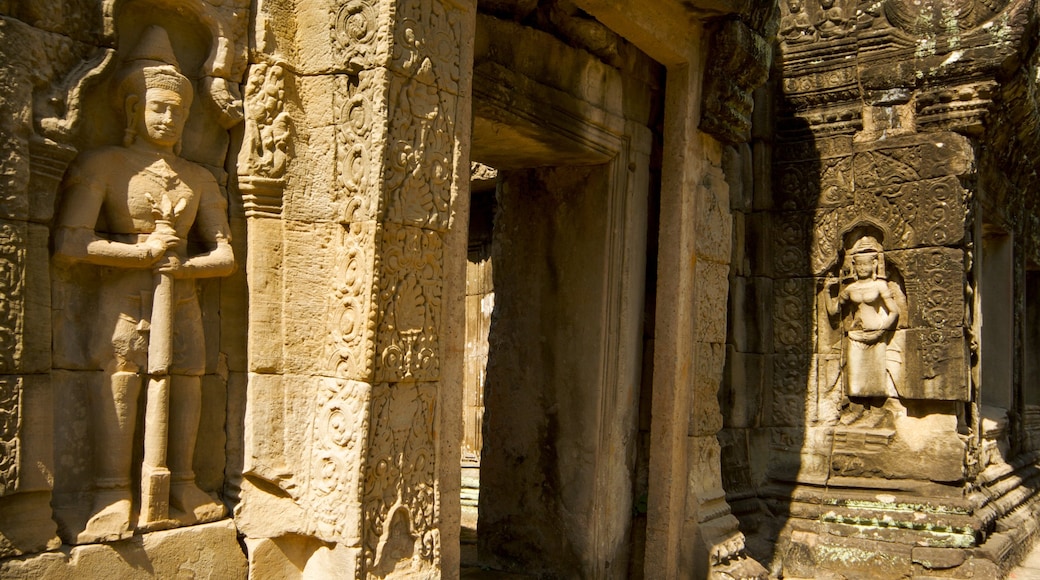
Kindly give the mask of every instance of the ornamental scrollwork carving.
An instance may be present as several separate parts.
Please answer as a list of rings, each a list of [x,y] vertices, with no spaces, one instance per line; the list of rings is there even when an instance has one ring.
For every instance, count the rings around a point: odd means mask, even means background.
[[[374,74],[366,74],[359,78],[347,76],[337,77],[333,99],[333,112],[335,123],[335,170],[337,201],[340,205],[338,219],[342,224],[375,219],[378,206],[378,195],[374,190],[379,180],[377,161],[383,146],[375,142],[376,135],[380,135],[382,125],[372,99],[381,91],[382,76]]]
[[[385,53],[386,23],[380,17],[380,10],[375,0],[348,0],[340,5],[331,7],[330,20],[330,34],[331,46],[339,61],[346,64],[348,72],[355,74],[361,70],[373,68],[380,65]]]
[[[312,514],[319,536],[328,539],[346,539],[357,532],[350,529],[350,521],[357,521],[351,514],[357,507],[351,500],[357,501],[361,495],[360,467],[365,458],[365,450],[368,434],[368,422],[371,386],[362,382],[326,378],[317,392],[313,423],[312,448],[310,455],[310,481],[306,498],[308,511]]]
[[[370,379],[373,367],[375,331],[372,307],[372,276],[375,228],[371,223],[359,222],[343,228],[336,255],[329,309],[329,370],[339,377],[366,380]]]

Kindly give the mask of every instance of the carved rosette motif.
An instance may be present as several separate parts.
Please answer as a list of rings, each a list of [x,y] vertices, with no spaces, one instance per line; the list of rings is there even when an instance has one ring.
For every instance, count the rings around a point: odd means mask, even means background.
[[[0,224],[0,372],[13,372],[20,362],[23,345],[25,263],[26,243],[23,228],[10,224]]]
[[[21,442],[20,435],[22,423],[22,388],[21,379],[5,378],[0,380],[0,496],[8,495],[17,491],[19,479],[19,470],[21,459]]]
[[[330,19],[330,39],[332,48],[339,61],[346,64],[351,73],[384,65],[386,51],[387,23],[380,15],[388,12],[379,0],[349,0],[331,8]]]
[[[373,369],[375,330],[375,314],[372,309],[374,252],[375,248],[375,225],[371,222],[360,222],[345,225],[341,233],[335,262],[328,318],[330,325],[328,345],[329,351],[329,368],[338,377],[360,380],[370,380]]]
[[[313,416],[313,445],[310,455],[310,477],[309,494],[306,500],[319,534],[323,538],[349,540],[358,533],[351,523],[357,520],[352,514],[361,496],[360,472],[357,466],[362,463],[366,446],[371,388],[367,383],[326,378],[320,388]]]
[[[388,224],[382,233],[378,296],[380,317],[377,334],[377,382],[428,381],[439,379],[440,361],[438,335],[441,301],[443,246],[442,233],[412,227]]]
[[[370,575],[382,576],[392,569],[403,556],[410,555],[412,569],[434,566],[439,555],[439,535],[436,527],[434,435],[437,391],[435,383],[380,384],[372,389],[371,424],[368,459],[364,469],[364,564]]]

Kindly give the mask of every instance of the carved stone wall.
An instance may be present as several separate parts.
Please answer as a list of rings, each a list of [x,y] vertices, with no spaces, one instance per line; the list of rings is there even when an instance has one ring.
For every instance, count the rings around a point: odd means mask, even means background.
[[[1034,41],[1022,35],[1032,20],[1026,2],[965,2],[943,8],[894,0],[867,5],[839,0],[782,2],[778,61],[768,93],[758,95],[766,113],[756,117],[751,155],[756,188],[739,209],[746,229],[738,233],[738,251],[748,260],[732,286],[730,346],[733,350],[723,401],[748,401],[726,416],[725,437],[736,454],[723,475],[744,529],[755,530],[753,554],[772,562],[772,572],[805,577],[832,572],[894,575],[942,572],[959,578],[1005,566],[1006,546],[999,532],[1014,506],[1034,505],[1027,492],[994,513],[981,508],[968,490],[989,487],[997,471],[1008,472],[1034,459],[1007,450],[1016,410],[982,408],[987,381],[979,362],[983,344],[998,322],[982,320],[980,304],[994,302],[980,292],[982,276],[995,275],[982,255],[983,235],[995,229],[1029,237],[1016,223],[1032,220],[1024,207],[1019,220],[1006,218],[1026,190],[1017,184],[1026,145],[1009,126],[1033,118],[1033,105],[1010,106],[1007,97],[1024,88],[998,90],[1010,69],[1023,78],[1031,69],[1014,54]],[[935,508],[962,515],[922,532],[899,514],[899,502],[921,502],[926,522]],[[830,551],[852,554],[882,551],[893,554],[883,568],[850,568],[848,558],[834,559]],[[947,564],[924,561],[924,547],[897,557],[896,543],[945,549]],[[1024,282],[1015,282],[1013,309],[1021,309]],[[1024,272],[1029,252],[1015,256],[1015,272]],[[974,561],[955,548],[981,546]],[[835,508],[821,515],[812,505],[822,500]],[[761,518],[764,513],[786,513],[786,519]],[[865,504],[862,488],[878,498]]]
[[[216,181],[214,191],[227,185],[222,166],[228,150],[228,129],[241,118],[237,93],[245,63],[245,25],[250,12],[243,2],[149,2],[117,1],[5,3],[0,7],[3,94],[0,99],[4,178],[0,251],[4,358],[0,361],[3,464],[0,496],[0,556],[26,555],[0,564],[0,576],[81,574],[67,558],[52,558],[44,569],[30,553],[57,548],[81,504],[89,507],[94,458],[100,453],[90,440],[91,425],[100,420],[91,416],[87,388],[99,379],[89,321],[97,308],[97,274],[86,267],[51,264],[58,207],[68,203],[60,185],[72,160],[88,149],[120,143],[128,119],[113,107],[109,85],[122,56],[150,23],[161,22],[169,26],[196,98],[179,152],[182,157],[205,167]],[[225,382],[220,363],[219,318],[207,316],[206,333],[210,338],[204,360],[202,439],[194,468],[196,481],[209,493],[223,488]],[[244,569],[232,528],[223,523],[196,531],[213,545],[206,559],[220,552],[228,573]],[[222,295],[219,282],[201,285],[203,311],[212,316]],[[149,558],[177,551],[173,537],[157,538],[148,544]],[[85,559],[111,557],[113,551],[97,546],[72,549],[72,555]]]
[[[469,119],[468,78],[461,70],[476,8],[470,4],[431,0],[415,3],[354,0],[302,2],[290,14],[274,3],[260,3],[255,34],[261,47],[253,62],[246,97],[247,133],[238,169],[250,243],[250,299],[253,304],[245,414],[245,461],[239,524],[251,541],[251,566],[263,566],[276,544],[303,551],[306,570],[330,566],[358,577],[429,573],[457,559],[457,535],[440,516],[444,493],[438,484],[453,467],[458,477],[458,452],[438,445],[435,436],[460,408],[462,394],[444,393],[444,377],[461,380],[462,358],[445,362],[445,350],[461,348],[461,330],[446,329],[445,316],[460,315],[462,291],[446,262],[465,259],[465,237],[454,222],[467,216],[457,194],[470,177],[465,138]],[[280,522],[266,517],[268,505],[295,515]],[[315,540],[337,544],[335,551],[318,550]],[[279,152],[292,152],[283,169]]]

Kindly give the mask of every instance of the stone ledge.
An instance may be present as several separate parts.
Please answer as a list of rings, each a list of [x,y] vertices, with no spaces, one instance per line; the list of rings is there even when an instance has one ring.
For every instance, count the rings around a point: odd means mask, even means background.
[[[232,520],[223,521],[140,535],[118,542],[71,547],[66,545],[59,550],[0,562],[0,577],[11,580],[46,578],[53,580],[130,579],[192,577],[206,577],[227,579],[246,578],[247,570],[246,559],[238,542],[237,530]]]

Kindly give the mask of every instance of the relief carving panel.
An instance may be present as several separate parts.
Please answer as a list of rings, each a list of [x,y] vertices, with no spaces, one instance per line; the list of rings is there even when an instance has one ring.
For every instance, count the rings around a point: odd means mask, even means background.
[[[345,76],[336,76],[333,97],[333,111],[335,126],[335,173],[337,196],[336,201],[341,203],[341,209],[336,217],[342,224],[376,219],[380,206],[381,167],[378,161],[384,156],[386,123],[386,105],[385,94],[388,81],[386,73],[378,70],[362,72],[359,77]]]
[[[22,409],[22,379],[6,377],[0,380],[0,453],[0,497],[14,493],[18,491],[19,475],[21,460],[21,431],[23,418]]]
[[[423,383],[378,384],[372,389],[371,420],[367,461],[364,467],[363,503],[365,527],[363,531],[364,566],[369,575],[381,577],[392,571],[419,573],[430,569],[437,564],[440,554],[435,497],[436,464],[434,435],[436,416],[437,389],[435,384]]]
[[[912,388],[902,395],[909,398],[970,401],[969,374],[967,349],[967,342],[963,328],[924,328],[907,330],[907,352],[919,353],[918,356],[910,357],[907,362],[907,384]]]
[[[846,339],[842,342],[844,383],[848,396],[875,397],[897,397],[902,392],[904,381],[905,329],[908,323],[907,299],[899,283],[889,271],[878,234],[870,228],[858,228],[852,232],[844,252],[845,258],[838,277],[827,280],[823,306],[835,322],[839,321]]]
[[[455,120],[457,97],[438,89],[439,81],[431,60],[425,58],[410,79],[392,75],[390,98],[393,113],[390,122],[393,129],[388,146],[385,179],[386,204],[385,219],[391,222],[445,231],[449,226],[452,177],[454,170]]]
[[[423,76],[423,82],[433,81],[433,86],[444,91],[457,95],[460,72],[458,49],[461,45],[460,36],[462,28],[463,13],[454,0],[417,0],[419,1],[398,3],[394,29],[392,67],[406,77],[413,78]]]
[[[813,278],[789,278],[774,281],[774,348],[777,353],[791,354],[812,352],[813,344],[810,332],[811,328],[812,314]]]
[[[940,133],[889,139],[884,141],[881,147],[858,149],[854,156],[856,187],[877,188],[939,177],[965,175],[970,171],[974,152],[969,142],[965,137],[951,133]]]
[[[235,267],[225,200],[212,172],[180,155],[182,137],[196,89],[183,74],[166,28],[151,24],[126,54],[110,88],[123,108],[123,145],[99,147],[82,153],[68,170],[60,215],[54,238],[54,258],[59,267],[77,264],[101,271],[96,304],[77,321],[75,332],[92,340],[105,373],[91,397],[94,447],[106,451],[94,454],[93,495],[88,521],[66,530],[66,541],[79,544],[127,538],[137,530],[152,530],[216,520],[225,514],[224,506],[196,486],[193,462],[201,410],[201,377],[205,372],[204,328],[195,279],[228,276]],[[143,432],[143,450],[139,485],[132,485],[135,439]],[[72,281],[78,291],[91,295],[94,277]],[[188,248],[188,231],[195,231],[204,249]],[[139,404],[146,406],[142,426],[137,430]]]
[[[331,6],[329,15],[330,29],[330,42],[334,55],[339,63],[345,63],[350,74],[355,74],[360,71],[385,66],[388,55],[387,47],[389,20],[384,16],[387,12],[385,6],[378,0],[349,0]]]
[[[291,156],[291,120],[285,110],[285,77],[283,65],[278,64],[256,63],[250,69],[245,93],[245,120],[242,146],[238,158],[239,188],[242,192],[247,216],[261,216],[276,217],[281,214],[282,202],[281,196],[285,183],[286,166]]]
[[[12,373],[20,367],[24,336],[23,332],[25,301],[24,291],[26,272],[26,248],[27,242],[24,225],[9,223],[0,223],[0,350],[0,373]]]
[[[892,260],[905,265],[906,271],[914,273],[906,281],[906,291],[909,304],[909,327],[914,328],[952,329],[961,327],[964,323],[965,302],[964,291],[966,282],[965,277],[964,251],[959,249],[931,247],[927,248],[891,252],[887,254]]]
[[[313,410],[309,472],[306,494],[302,500],[312,516],[317,536],[328,541],[357,542],[360,531],[360,519],[358,508],[361,498],[361,476],[369,434],[369,414],[372,388],[366,383],[339,379],[324,379],[317,393]]]
[[[357,222],[343,226],[334,263],[334,270],[328,317],[330,326],[329,330],[328,353],[329,368],[336,376],[358,380],[370,380],[374,368],[375,340],[375,313],[372,308],[372,299],[376,291],[372,287],[376,245],[376,227],[374,222]]]
[[[377,382],[422,381],[438,380],[440,376],[439,324],[443,278],[443,234],[413,227],[387,224],[381,235],[377,298],[380,316],[378,323],[376,372]]]

